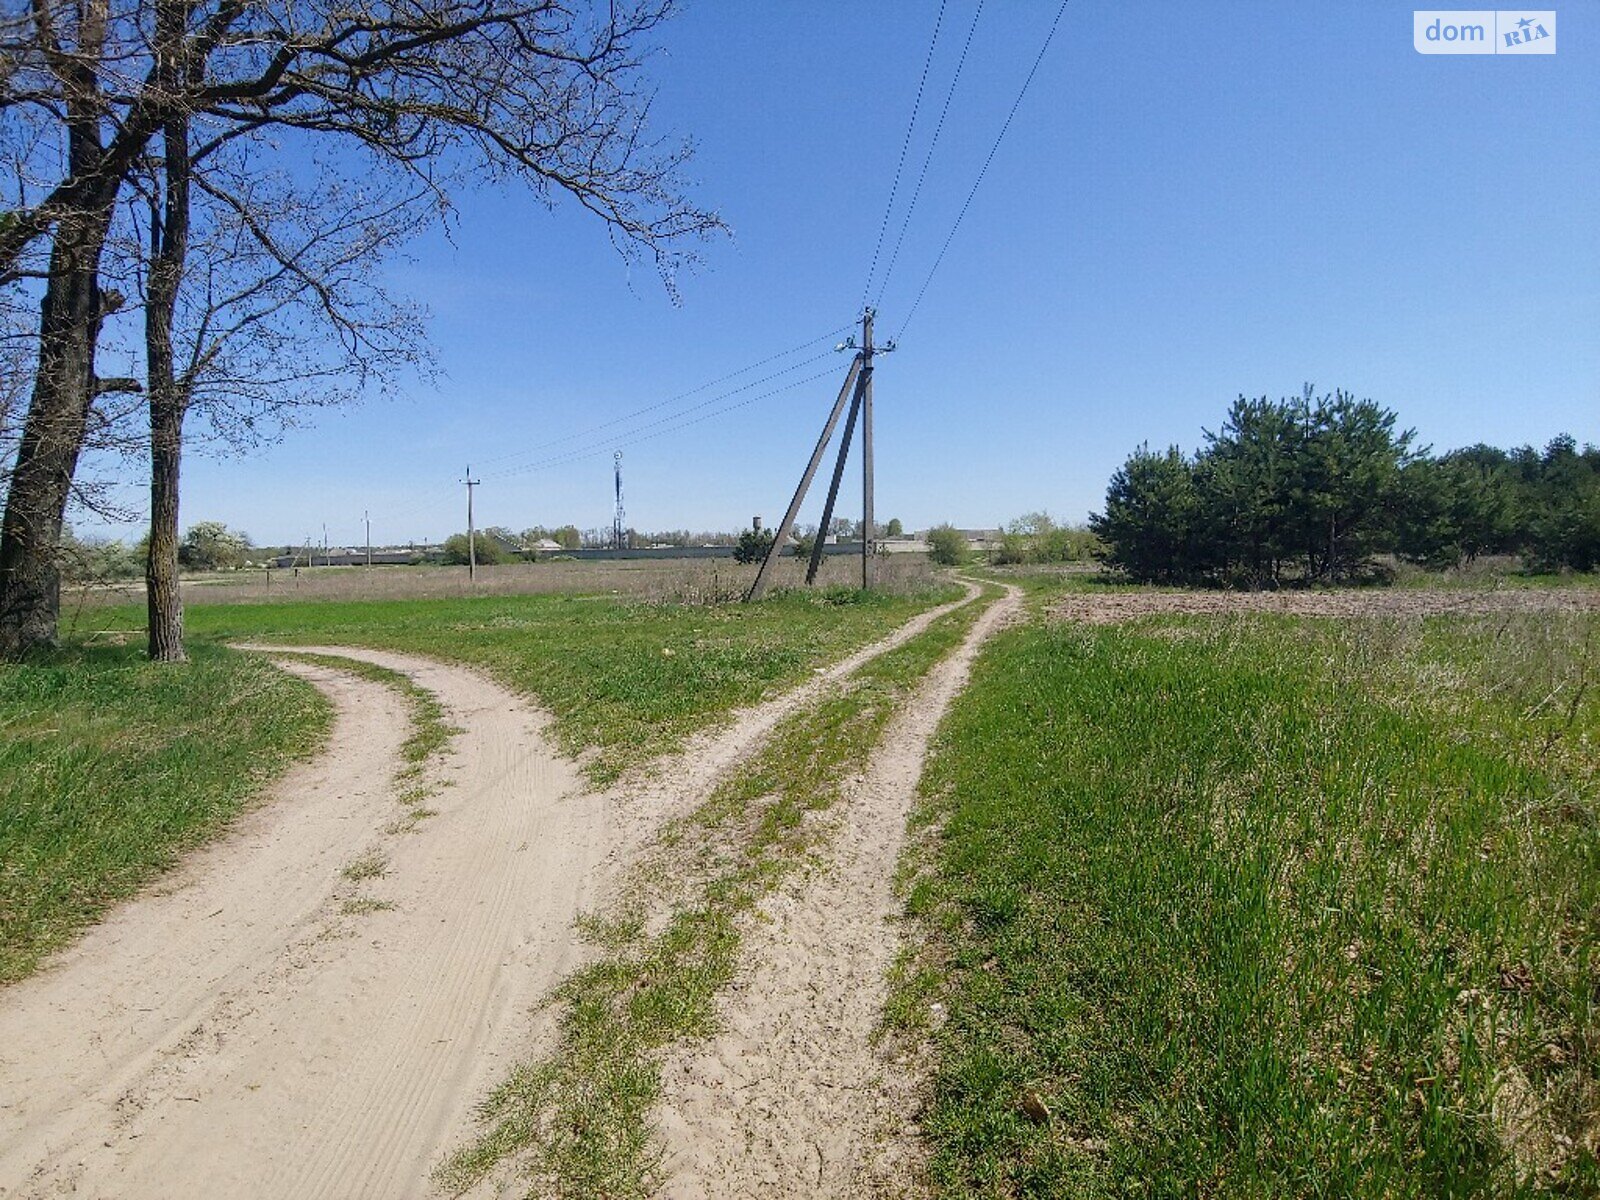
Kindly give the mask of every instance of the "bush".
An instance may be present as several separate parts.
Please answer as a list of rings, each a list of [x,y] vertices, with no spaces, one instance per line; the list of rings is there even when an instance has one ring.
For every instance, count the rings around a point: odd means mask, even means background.
[[[69,529],[63,531],[60,568],[63,578],[73,583],[129,580],[142,577],[146,558],[142,545],[129,546],[116,539],[92,538],[78,540]]]
[[[769,530],[760,530],[748,529],[741,532],[733,556],[738,563],[749,564],[763,561],[774,540],[774,533]]]
[[[929,531],[927,538],[930,549],[930,558],[936,564],[948,566],[963,565],[967,560],[971,550],[964,536],[952,526],[947,523],[935,527]]]
[[[469,565],[469,553],[475,554],[477,565],[501,565],[512,561],[512,556],[497,542],[480,534],[475,538],[475,547],[469,547],[469,536],[463,532],[447,538],[443,546],[441,561],[446,565]]]
[[[186,531],[178,553],[180,565],[191,570],[207,570],[234,569],[243,564],[252,546],[248,535],[228,529],[224,522],[202,521],[193,525]]]

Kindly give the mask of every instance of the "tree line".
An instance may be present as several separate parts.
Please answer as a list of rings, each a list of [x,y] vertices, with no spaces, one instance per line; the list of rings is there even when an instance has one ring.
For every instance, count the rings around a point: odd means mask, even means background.
[[[654,262],[668,288],[691,240],[722,229],[720,218],[686,199],[682,176],[688,145],[660,140],[646,127],[652,92],[640,69],[674,0],[407,0],[353,0],[335,5],[283,0],[35,0],[0,13],[0,468],[7,494],[0,530],[0,656],[14,657],[57,641],[65,520],[70,504],[95,508],[97,494],[78,477],[81,460],[99,450],[143,455],[150,469],[150,524],[145,562],[151,657],[182,660],[178,504],[183,444],[198,433],[237,445],[267,437],[297,408],[333,403],[431,370],[417,304],[384,293],[375,270],[386,254],[423,228],[452,219],[454,195],[480,183],[519,186],[530,203],[549,206],[564,196],[598,218],[622,252]],[[100,372],[100,343],[113,333],[139,352],[140,373],[126,378]]]
[[[1161,453],[1142,446],[1113,474],[1102,513],[1091,516],[1090,527],[1103,543],[1103,561],[1136,581],[1260,587],[1379,580],[1385,575],[1381,555],[1438,568],[1461,565],[1487,554],[1521,556],[1529,569],[1590,571],[1600,564],[1600,448],[1558,435],[1541,450],[1477,445],[1440,454],[1415,446],[1415,430],[1399,428],[1395,412],[1344,391],[1314,397],[1309,386],[1300,397],[1237,399],[1217,432],[1204,431],[1204,444],[1191,457],[1174,445]]]

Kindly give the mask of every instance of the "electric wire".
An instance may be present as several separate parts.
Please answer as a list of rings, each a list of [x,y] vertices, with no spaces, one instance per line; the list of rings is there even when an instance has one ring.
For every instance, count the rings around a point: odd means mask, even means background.
[[[934,54],[949,0],[941,0],[915,96],[912,112],[906,131],[877,238],[863,291],[862,308],[866,307],[903,171]]]
[[[525,465],[504,473],[503,477],[550,469],[586,459],[598,457],[611,453],[614,448],[625,448],[658,438],[730,413],[760,401],[836,375],[836,369],[831,368],[744,399],[720,409],[709,412],[674,425],[638,436],[629,435],[623,440],[607,441],[604,445],[574,451],[545,461]]]
[[[880,305],[897,262],[921,194],[960,79],[962,75],[984,5],[983,0],[979,0],[976,8],[931,139],[896,242],[881,280],[874,306]]]
[[[1045,38],[998,134],[956,218],[895,339],[899,341],[915,315],[967,212],[969,207],[1021,105],[1053,39],[1070,0],[1061,0]]]
[[[593,448],[573,448],[531,463],[484,474],[485,479],[502,479],[612,452],[614,448],[653,439],[733,411],[832,374],[830,369],[667,428],[656,427],[678,421],[683,417],[834,355],[831,349],[796,362],[760,378],[633,429],[599,440]],[[661,409],[823,341],[829,340],[854,327],[852,322],[716,378],[687,391],[613,419],[545,443],[535,450],[525,450],[480,461],[494,463],[548,451],[551,447],[582,439]],[[446,505],[456,492],[456,484],[442,489],[436,488],[407,505],[382,515],[384,522],[395,526],[417,513]]]
[[[609,445],[616,444],[618,438],[631,438],[637,434],[677,420],[686,415],[780,378],[785,375],[833,356],[834,351],[830,349],[784,367],[777,371],[764,376],[641,426],[600,440]],[[491,473],[486,478],[502,478],[521,473],[527,466],[515,466]],[[561,441],[571,441],[582,435],[574,435]],[[545,449],[560,442],[553,441],[545,444]]]
[[[853,322],[810,338],[785,350],[773,354],[668,398],[598,424],[544,442],[535,449],[514,451],[481,460],[486,466],[544,452],[550,447],[581,439],[690,398],[737,377],[796,353],[820,342],[830,340],[854,327]],[[692,406],[688,411],[701,406]]]

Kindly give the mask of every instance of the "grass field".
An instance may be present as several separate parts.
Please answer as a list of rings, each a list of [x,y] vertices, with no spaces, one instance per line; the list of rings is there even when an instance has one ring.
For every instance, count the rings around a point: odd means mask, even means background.
[[[222,826],[266,780],[320,745],[328,723],[328,709],[315,689],[251,657],[200,646],[188,666],[177,669],[150,664],[134,648],[71,648],[24,665],[0,667],[0,984],[28,974],[43,956]]]
[[[462,599],[340,601],[189,606],[187,620],[190,637],[199,642],[257,639],[294,644],[357,644],[426,655],[481,668],[512,689],[534,696],[555,715],[555,733],[565,751],[585,754],[592,778],[607,783],[624,770],[679,746],[686,736],[716,720],[731,708],[757,700],[771,688],[796,682],[810,670],[878,637],[934,602],[959,594],[949,587],[933,587],[904,597],[839,590],[785,593],[753,606],[650,604],[620,598],[572,595],[492,596]]]
[[[650,559],[559,561],[480,566],[474,581],[465,567],[427,566],[329,567],[224,571],[189,575],[181,583],[186,603],[206,604],[395,599],[453,599],[490,596],[553,594],[607,595],[656,603],[710,604],[735,602],[744,596],[756,574],[758,566],[727,559]],[[106,628],[104,608],[144,601],[142,581],[116,584],[91,584],[70,588],[64,599],[64,622],[75,633]],[[877,560],[877,589],[901,595],[927,588],[933,576],[926,554],[897,554]],[[860,580],[860,558],[843,555],[825,557],[816,583],[820,587],[857,587]],[[802,586],[807,563],[785,556],[775,566],[771,580],[773,589]],[[136,614],[115,622],[126,626],[143,619]]]
[[[914,860],[910,904],[927,939],[900,981],[891,1017],[930,1036],[937,1065],[926,1128],[938,1190],[945,1196],[1597,1196],[1600,1187],[1600,689],[1595,689],[1600,616],[1508,613],[1489,616],[1318,621],[1277,617],[1159,617],[1117,627],[1036,621],[995,641],[949,721],[927,775],[921,821],[931,834]]]

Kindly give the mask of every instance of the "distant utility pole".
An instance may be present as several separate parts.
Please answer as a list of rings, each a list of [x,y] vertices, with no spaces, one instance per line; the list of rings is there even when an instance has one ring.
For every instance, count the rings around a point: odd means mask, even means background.
[[[368,511],[364,510],[363,518],[365,527],[365,565],[369,568],[372,564],[371,533],[370,515]]]
[[[475,581],[476,562],[475,553],[475,529],[473,511],[473,489],[482,482],[471,478],[470,464],[466,471],[466,478],[462,481],[467,489],[467,516],[469,540],[469,581]]]
[[[807,584],[813,583],[819,569],[857,418],[861,417],[863,461],[862,587],[870,588],[874,582],[873,535],[875,530],[871,384],[874,355],[892,352],[895,348],[893,341],[876,348],[873,339],[874,309],[863,310],[861,342],[858,346],[853,336],[835,349],[855,351],[851,365],[807,467],[746,599],[752,601],[760,599],[768,586],[770,573],[785,544],[848,400],[850,411],[806,578]]]
[[[619,450],[614,453],[615,509],[614,513],[613,534],[614,549],[626,550],[626,532],[621,469],[623,453]]]

